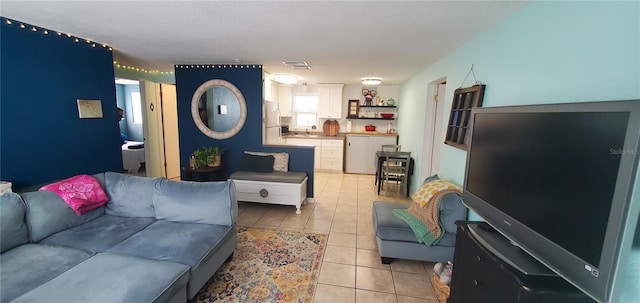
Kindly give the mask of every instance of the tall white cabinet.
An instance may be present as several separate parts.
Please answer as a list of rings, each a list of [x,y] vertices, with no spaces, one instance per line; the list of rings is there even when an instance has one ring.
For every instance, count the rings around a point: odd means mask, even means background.
[[[318,117],[321,118],[340,119],[342,116],[342,95],[344,84],[318,84]]]
[[[278,90],[278,95],[277,99],[279,106],[280,113],[281,117],[292,117],[291,103],[292,105],[292,86],[285,84],[280,84]]]

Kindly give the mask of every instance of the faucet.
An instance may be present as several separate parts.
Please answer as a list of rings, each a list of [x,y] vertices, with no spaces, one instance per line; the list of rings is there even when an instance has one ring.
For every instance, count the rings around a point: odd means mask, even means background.
[[[308,128],[305,129],[307,135],[309,135],[310,134]]]

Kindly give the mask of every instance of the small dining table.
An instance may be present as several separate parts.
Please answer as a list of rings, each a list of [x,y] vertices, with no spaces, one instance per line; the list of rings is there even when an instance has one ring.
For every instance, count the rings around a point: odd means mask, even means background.
[[[375,182],[377,185],[377,193],[379,196],[381,190],[382,166],[383,162],[385,161],[387,157],[388,151],[376,151],[375,155],[377,160]],[[409,191],[412,177],[414,170],[414,161],[413,156],[409,162],[409,166],[407,179],[406,186],[407,186],[406,191],[406,195],[409,196]]]

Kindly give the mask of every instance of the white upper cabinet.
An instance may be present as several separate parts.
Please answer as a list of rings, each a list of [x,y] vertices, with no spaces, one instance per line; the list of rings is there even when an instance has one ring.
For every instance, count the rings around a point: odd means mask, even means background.
[[[342,116],[342,96],[343,84],[318,84],[318,117],[323,118],[340,119]]]
[[[277,101],[279,90],[277,85],[278,84],[268,78],[265,78],[264,83],[264,99],[270,101]]]
[[[281,84],[278,88],[278,95],[277,100],[279,105],[280,113],[282,117],[291,117],[292,115],[291,107],[292,101],[292,85]]]

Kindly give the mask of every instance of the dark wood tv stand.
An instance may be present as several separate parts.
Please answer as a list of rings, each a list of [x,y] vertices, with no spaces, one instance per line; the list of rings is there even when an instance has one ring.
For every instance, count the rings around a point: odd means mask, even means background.
[[[451,285],[451,293],[448,303],[462,303],[469,302],[478,303],[509,302],[528,303],[537,302],[552,303],[595,302],[590,298],[523,251],[485,223],[479,222],[458,221],[454,261],[454,267]]]

